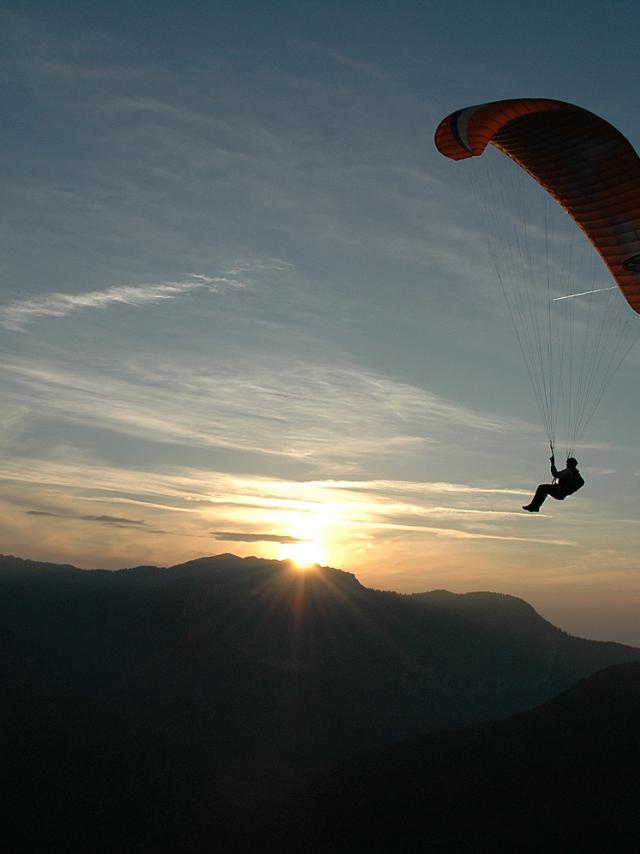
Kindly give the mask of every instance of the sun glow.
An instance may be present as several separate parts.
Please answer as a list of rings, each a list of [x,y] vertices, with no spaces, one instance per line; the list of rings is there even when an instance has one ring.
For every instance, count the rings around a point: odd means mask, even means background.
[[[318,564],[327,564],[326,535],[327,519],[324,513],[306,513],[299,516],[289,527],[288,534],[295,542],[282,543],[280,547],[280,560],[290,560],[301,569]]]
[[[280,559],[292,561],[299,568],[306,568],[317,564],[324,565],[328,564],[327,544],[327,529],[330,520],[325,512],[299,514],[295,520],[289,523],[287,532],[293,541],[281,543],[279,555]]]
[[[290,560],[299,568],[306,568],[313,565],[326,563],[326,553],[324,548],[320,543],[308,541],[282,544],[279,557],[283,560]]]

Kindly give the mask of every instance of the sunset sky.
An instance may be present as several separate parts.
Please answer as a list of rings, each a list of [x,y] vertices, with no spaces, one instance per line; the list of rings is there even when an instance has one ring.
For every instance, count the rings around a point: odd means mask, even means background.
[[[604,117],[640,148],[640,116],[630,82],[637,79],[636,3],[566,2],[511,3],[357,2],[20,3],[8,1],[0,14],[2,228],[0,260],[0,552],[90,568],[173,563],[220,552],[318,562],[351,571],[367,586],[403,591],[492,590],[522,596],[554,623],[575,634],[640,644],[640,402],[638,394],[640,347],[630,354],[611,387],[577,454],[587,485],[581,494],[534,517],[520,510],[537,483],[548,479],[548,449],[523,366],[482,242],[460,167],[437,154],[432,135],[441,118],[459,107],[502,98],[541,96],[574,102]]]

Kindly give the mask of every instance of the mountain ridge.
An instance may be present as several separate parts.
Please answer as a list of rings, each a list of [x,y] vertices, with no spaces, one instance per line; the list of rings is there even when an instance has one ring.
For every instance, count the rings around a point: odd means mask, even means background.
[[[281,569],[289,568],[303,575],[312,575],[318,572],[328,574],[335,578],[349,579],[354,586],[373,593],[400,597],[445,609],[448,604],[457,610],[462,603],[470,615],[474,606],[490,603],[494,605],[507,605],[520,609],[520,613],[535,617],[564,634],[573,637],[546,619],[527,601],[512,594],[486,590],[457,593],[441,588],[421,592],[403,593],[391,590],[365,587],[352,572],[327,566],[316,565],[309,570],[295,570],[293,562],[252,556],[241,557],[230,553],[220,553],[166,566],[150,564],[137,565],[115,569],[94,568],[88,569],[69,564],[43,562],[11,555],[0,554],[0,574],[11,572],[54,572],[99,573],[110,574],[116,577],[121,574],[137,574],[171,573],[176,575],[197,577],[221,569],[229,569],[229,563],[244,567]],[[630,645],[614,641],[594,641],[600,643],[613,643],[631,648]],[[578,639],[595,640],[587,638]]]
[[[640,713],[640,660],[602,669],[535,708],[501,720],[417,737],[391,746],[357,755],[319,775],[303,796],[261,827],[260,833],[271,833],[282,850],[294,850],[301,839],[312,840],[306,851],[349,852],[352,839],[368,851],[417,850],[424,844],[426,828],[433,850],[457,852],[489,852],[504,850],[636,851],[640,822],[637,806],[640,787],[637,777],[640,745],[637,723]],[[288,827],[287,836],[277,836],[284,821]]]
[[[5,769],[3,803],[12,803],[23,836],[27,827],[32,851],[62,833],[66,850],[123,851],[122,833],[133,833],[143,851],[185,832],[196,813],[222,823],[235,802],[245,804],[247,813],[300,783],[323,766],[356,753],[424,734],[506,717],[530,709],[604,666],[638,659],[640,650],[619,644],[574,638],[549,623],[522,600],[502,594],[403,594],[366,588],[351,574],[325,567],[300,572],[287,562],[222,555],[161,568],[142,565],[117,571],[87,570],[0,557],[0,694],[5,700],[0,711],[0,759]],[[29,821],[34,799],[39,800],[40,822]],[[96,836],[96,815],[101,817],[103,839]],[[123,850],[139,850],[130,838]]]

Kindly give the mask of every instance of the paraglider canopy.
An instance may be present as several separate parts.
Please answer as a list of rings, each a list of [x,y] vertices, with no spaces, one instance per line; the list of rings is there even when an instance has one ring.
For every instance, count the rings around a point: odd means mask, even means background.
[[[556,199],[582,229],[600,254],[631,307],[640,314],[640,159],[626,138],[609,123],[583,108],[557,100],[525,98],[481,104],[456,111],[442,121],[436,130],[435,145],[441,153],[455,161],[481,155],[490,143],[520,165],[549,193]]]
[[[606,389],[639,334],[640,292],[640,159],[627,139],[611,124],[583,108],[557,100],[524,98],[485,103],[455,111],[438,125],[434,144],[443,155],[455,161],[474,160],[476,168],[463,169],[469,179],[481,230],[486,240],[551,447],[555,445],[559,417],[565,419],[567,457],[579,442]],[[580,267],[580,229],[607,267],[589,250],[590,269]],[[548,198],[542,219],[534,219],[540,196]],[[506,156],[488,156],[487,146]],[[613,279],[597,280],[608,269]],[[554,231],[555,217],[562,219],[559,229]]]

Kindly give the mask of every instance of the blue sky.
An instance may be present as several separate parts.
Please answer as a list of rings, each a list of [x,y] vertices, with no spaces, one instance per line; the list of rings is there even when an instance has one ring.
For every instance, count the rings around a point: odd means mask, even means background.
[[[524,596],[564,629],[637,643],[640,447],[638,440],[637,350],[618,373],[578,455],[588,484],[582,494],[533,518],[519,510],[533,486],[548,476],[546,441],[460,168],[437,154],[431,141],[439,119],[458,107],[499,98],[541,96],[576,102],[611,121],[638,148],[640,124],[630,84],[638,76],[631,3],[481,4],[353,2],[129,4],[8,2],[0,14],[2,126],[0,265],[2,552],[93,567],[175,562],[222,551],[280,557],[300,551],[356,573],[365,584],[401,590],[498,590]]]

